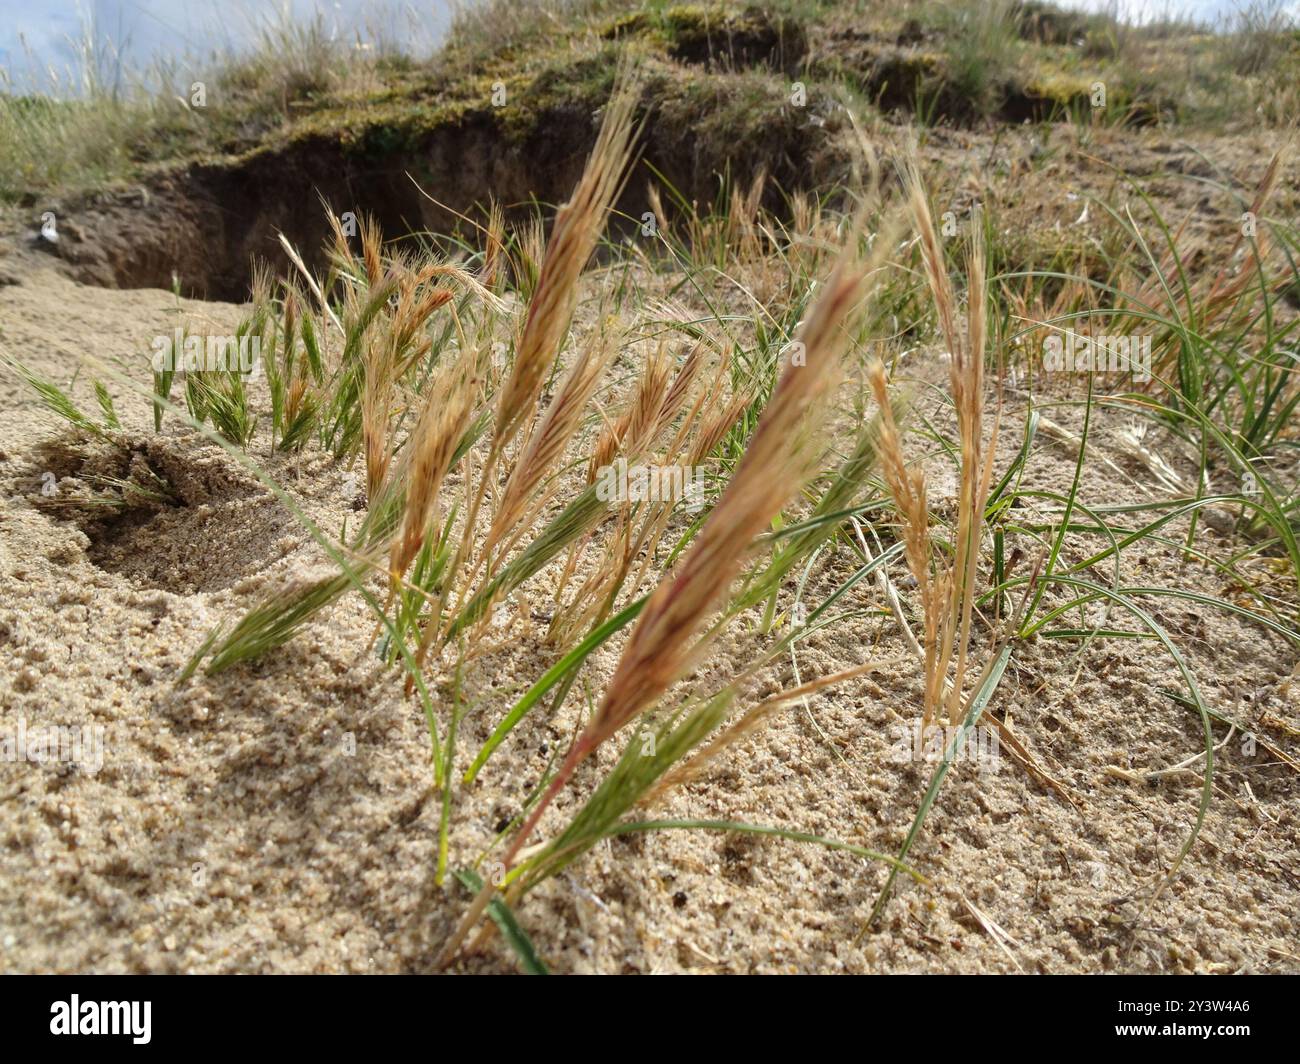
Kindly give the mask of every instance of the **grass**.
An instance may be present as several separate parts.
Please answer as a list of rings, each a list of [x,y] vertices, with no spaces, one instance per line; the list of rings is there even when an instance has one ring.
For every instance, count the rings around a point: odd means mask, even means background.
[[[635,45],[658,72],[652,85],[666,116],[681,110],[694,129],[746,127],[758,142],[778,135],[760,118],[772,99],[788,97],[790,78],[802,62],[810,99],[838,99],[846,91],[871,101],[899,98],[918,121],[964,124],[998,115],[1023,97],[1064,112],[1077,109],[1098,80],[1108,85],[1107,121],[1138,117],[1178,124],[1247,126],[1262,120],[1283,129],[1293,112],[1296,53],[1292,27],[1274,4],[1249,9],[1217,39],[1195,26],[1127,27],[1106,16],[1054,16],[1053,26],[1075,25],[1073,34],[1036,33],[1045,5],[912,3],[906,10],[931,38],[859,55],[843,31],[866,18],[888,43],[899,24],[862,5],[780,0],[757,7],[736,0],[643,6],[624,0],[532,0],[524,5],[477,4],[459,13],[438,51],[401,45],[380,26],[354,37],[330,35],[320,16],[300,22],[272,16],[256,20],[253,44],[245,52],[156,62],[147,70],[128,70],[89,25],[78,42],[79,70],[38,70],[37,85],[0,82],[0,138],[11,154],[0,180],[0,202],[20,205],[52,193],[80,193],[200,161],[225,165],[324,134],[380,153],[473,112],[523,140],[549,102],[582,107],[606,91],[610,40]],[[683,61],[702,49],[716,58],[706,73]],[[489,101],[495,84],[508,86],[508,105],[496,109]],[[738,52],[734,43],[766,35],[772,44]],[[802,137],[797,123],[779,135]],[[1094,43],[1080,51],[1076,37]]]
[[[1300,484],[1294,454],[1297,235],[1272,206],[1289,168],[1281,152],[1244,193],[1216,187],[1254,221],[1205,262],[1203,246],[1136,181],[1120,177],[1129,201],[1092,196],[1105,231],[1092,243],[1057,242],[1043,266],[995,198],[970,215],[962,240],[944,239],[936,177],[903,152],[897,182],[880,181],[868,152],[838,198],[773,189],[766,178],[720,183],[717,201],[703,208],[657,173],[646,239],[617,240],[615,205],[642,144],[648,88],[625,60],[600,115],[600,133],[572,194],[547,227],[539,217],[512,222],[493,204],[472,218],[464,242],[388,244],[372,219],[351,237],[336,220],[321,272],[286,242],[289,273],[255,275],[250,306],[233,339],[259,339],[265,383],[225,369],[152,367],[152,388],[133,385],[163,430],[214,444],[257,475],[314,538],[333,570],[276,588],[237,620],[207,633],[178,682],[247,668],[318,626],[329,609],[354,592],[373,617],[372,650],[402,675],[426,720],[439,826],[435,881],[455,878],[471,897],[439,960],[447,964],[499,932],[527,972],[547,970],[527,935],[529,895],[613,836],[673,830],[744,832],[840,849],[886,870],[858,937],[881,920],[900,871],[926,886],[926,823],[973,728],[992,727],[1047,800],[1078,800],[1001,713],[1004,683],[1034,646],[1058,646],[1065,675],[1102,647],[1151,646],[1171,665],[1169,698],[1199,731],[1203,760],[1186,837],[1143,898],[1150,907],[1194,854],[1215,793],[1216,749],[1226,728],[1248,733],[1255,723],[1213,705],[1198,679],[1201,664],[1176,627],[1177,610],[1210,610],[1300,647]],[[924,728],[954,728],[895,853],[785,826],[656,815],[669,796],[711,787],[719,770],[793,705],[876,672],[915,680],[895,709]],[[456,852],[453,830],[493,758],[539,715],[574,729],[513,820],[480,852]],[[329,536],[267,467],[313,454],[364,475],[366,512],[351,535]],[[1069,328],[1151,339],[1152,374],[1044,374],[1043,345]],[[96,414],[6,353],[5,363],[84,443],[130,453],[133,441],[103,383],[95,382]],[[502,696],[474,699],[466,678],[523,633],[534,603],[547,604],[540,671]],[[616,462],[707,470],[704,499],[603,499],[600,472]],[[1097,443],[1099,412],[1134,418],[1127,459],[1146,472],[1139,504],[1095,497],[1090,474],[1125,472]],[[807,676],[798,654],[817,633],[857,640],[873,618],[899,653],[865,652],[845,667]],[[1032,50],[1021,23],[995,10],[964,57],[974,93],[991,76],[998,49]],[[1135,578],[1132,561],[1157,552],[1231,583],[1232,592]],[[170,500],[165,483],[101,483],[116,508]],[[1052,446],[1071,454],[1070,482],[1039,487],[1038,464]],[[462,50],[505,48],[491,20],[456,39]],[[745,649],[724,671],[700,668],[723,642]],[[917,350],[944,351],[945,373],[925,375]],[[484,715],[486,741],[464,750],[471,714]],[[599,22],[618,7],[591,3],[579,13]],[[1025,421],[1011,425],[1009,391]],[[585,713],[567,701],[590,690]],[[1179,448],[1171,464],[1155,448]]]
[[[654,705],[699,657],[708,643],[695,638],[738,577],[751,541],[792,499],[809,476],[819,447],[809,435],[810,422],[823,412],[826,396],[833,386],[850,326],[846,322],[864,296],[864,285],[880,270],[855,261],[858,232],[852,231],[844,254],[795,340],[806,352],[806,364],[787,365],[727,489],[699,530],[690,549],[645,603],[595,716],[573,744],[549,786],[502,857],[507,878],[513,873],[515,859],[552,801],[587,757]],[[707,700],[669,729],[661,727],[652,758],[624,754],[628,779],[614,778],[590,801],[602,807],[593,826],[576,829],[583,843],[563,835],[554,845],[564,852],[594,843],[669,768],[717,728],[732,707],[736,692],[727,690]],[[492,888],[486,888],[443,953],[447,959],[491,896]],[[715,637],[722,629],[715,624],[708,636]]]

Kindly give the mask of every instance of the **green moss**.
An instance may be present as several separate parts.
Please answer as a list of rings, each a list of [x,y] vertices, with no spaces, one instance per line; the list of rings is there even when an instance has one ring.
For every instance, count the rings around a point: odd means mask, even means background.
[[[599,49],[594,54],[549,60],[536,71],[514,76],[503,82],[506,90],[506,104],[498,110],[503,132],[515,142],[526,140],[557,114],[568,113],[592,114],[608,99],[614,83],[618,60],[617,47],[610,45]]]
[[[641,10],[616,17],[602,24],[598,33],[606,40],[637,40],[654,51],[687,62],[704,62],[716,55],[725,57],[733,66],[775,65],[791,66],[808,51],[808,34],[803,21],[792,13],[754,4],[716,2],[705,4],[650,5]]]
[[[1085,105],[1089,102],[1092,84],[1101,79],[1097,76],[1087,78],[1059,73],[1053,73],[1033,78],[1026,83],[1025,91],[1029,96],[1058,104],[1066,108],[1081,105]]]

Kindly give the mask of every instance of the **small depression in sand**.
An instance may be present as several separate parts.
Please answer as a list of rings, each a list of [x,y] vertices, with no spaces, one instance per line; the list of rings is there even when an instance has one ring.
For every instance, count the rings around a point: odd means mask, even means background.
[[[101,570],[122,576],[136,587],[186,594],[220,591],[260,571],[285,553],[281,545],[297,528],[291,514],[255,480],[233,469],[224,455],[184,453],[174,440],[130,437],[120,443],[101,441],[81,446],[64,439],[44,445],[33,454],[33,467],[42,489],[35,492],[38,507],[52,519],[71,521],[87,536],[86,557]]]

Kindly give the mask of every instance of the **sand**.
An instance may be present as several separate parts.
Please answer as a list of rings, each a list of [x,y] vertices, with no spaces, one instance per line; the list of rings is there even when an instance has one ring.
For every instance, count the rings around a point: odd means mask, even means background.
[[[134,455],[176,485],[182,504],[109,516],[69,502],[90,473],[113,475],[120,460],[81,445],[6,373],[0,376],[0,730],[78,727],[104,736],[103,765],[0,763],[0,959],[14,972],[425,972],[468,900],[462,887],[434,884],[438,819],[424,719],[395,674],[366,651],[373,621],[354,595],[266,660],[178,686],[177,673],[214,624],[233,621],[279,582],[324,572],[319,550],[290,514],[227,454],[171,424],[155,437],[147,401],[111,385]],[[804,842],[683,830],[609,840],[525,900],[517,916],[555,972],[1300,972],[1300,775],[1237,734],[1217,753],[1213,805],[1184,870],[1151,901],[1194,822],[1201,782],[1197,764],[1148,784],[1115,773],[1167,769],[1202,750],[1200,717],[1167,694],[1181,685],[1170,658],[1150,641],[1109,640],[1089,646],[1043,639],[1018,648],[990,710],[1007,719],[1040,768],[1062,783],[1067,800],[1010,757],[955,768],[910,858],[932,883],[902,882],[876,927],[857,937],[886,876],[880,865]],[[653,814],[774,824],[896,853],[926,786],[928,767],[890,754],[919,711],[921,678],[910,666],[855,680],[794,705]],[[40,261],[18,257],[0,291],[0,342],[36,369],[66,383],[83,355],[123,360],[144,383],[149,339],[172,329],[179,304],[168,292],[85,288]],[[1192,667],[1206,700],[1297,758],[1300,685],[1288,685],[1296,649],[1268,631],[1173,599],[1143,599]],[[500,749],[471,790],[458,794],[450,852],[464,862],[488,844],[572,734],[584,704],[576,692],[554,719],[532,714]],[[459,755],[462,769],[517,693],[551,663],[539,631],[523,631],[475,663]],[[1095,503],[1142,501],[1161,491],[1151,467],[1118,441],[1133,419],[1098,408],[1082,498]],[[321,455],[267,458],[264,435],[251,451],[329,531],[356,519],[347,472]],[[891,618],[879,612],[814,636],[797,651],[801,679],[904,652]],[[1222,576],[1149,543],[1124,552],[1121,579],[1238,597]],[[1040,434],[1025,485],[1062,490],[1074,472],[1074,443]],[[703,666],[701,679],[725,680],[769,640],[746,618]],[[586,765],[543,823],[556,828],[617,755],[611,748]],[[1153,428],[1143,443],[1185,477],[1195,468],[1179,442]],[[1026,397],[1008,392],[999,462],[1018,449]],[[515,960],[498,940],[456,970],[512,971]],[[806,593],[826,592],[855,567],[849,552],[831,556]],[[233,328],[240,307],[181,301],[180,312]],[[1047,415],[1068,432],[1079,432],[1082,412],[1065,393]],[[789,658],[758,681],[756,694],[795,683]],[[594,698],[615,662],[607,648],[584,674]],[[918,354],[908,375],[941,381],[941,360]],[[1283,577],[1266,560],[1249,563],[1261,583],[1285,591]],[[852,604],[880,610],[879,592],[861,583]],[[95,404],[84,369],[71,391],[88,410]]]

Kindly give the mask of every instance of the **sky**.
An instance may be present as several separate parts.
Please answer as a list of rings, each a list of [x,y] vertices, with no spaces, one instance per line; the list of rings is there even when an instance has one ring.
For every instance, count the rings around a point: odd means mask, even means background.
[[[219,0],[214,4],[189,0],[0,0],[0,78],[19,90],[46,88],[47,71],[56,70],[67,85],[68,73],[81,67],[77,42],[86,39],[85,27],[93,27],[100,69],[112,77],[119,64],[137,70],[148,68],[157,57],[183,62],[206,59],[215,52],[242,51],[257,37],[259,26],[278,20],[284,11],[301,20],[319,12],[328,30],[350,40],[361,30],[403,43],[417,55],[433,48],[446,28],[453,6],[472,6],[474,0]],[[1089,10],[1116,11],[1136,22],[1169,13],[1217,24],[1249,0],[1062,0],[1062,6]],[[1299,15],[1300,0],[1284,0]]]
[[[1205,23],[1213,26],[1232,16],[1239,8],[1251,6],[1251,0],[1063,0],[1059,6],[1093,12],[1114,13],[1133,22],[1142,22],[1168,17],[1178,17]],[[1294,9],[1300,6],[1294,3],[1289,6]]]
[[[193,0],[0,0],[0,76],[19,89],[44,88],[51,68],[63,79],[80,67],[81,41],[94,39],[100,68],[111,75],[118,67],[144,71],[158,58],[180,62],[209,59],[214,53],[246,50],[264,27],[278,23],[286,15],[304,22],[319,13],[328,31],[350,41],[359,32],[366,37],[379,36],[403,43],[407,51],[419,53],[433,49],[450,21],[452,9],[465,5],[465,0],[219,0],[214,4]]]

